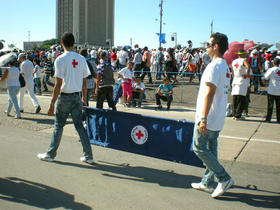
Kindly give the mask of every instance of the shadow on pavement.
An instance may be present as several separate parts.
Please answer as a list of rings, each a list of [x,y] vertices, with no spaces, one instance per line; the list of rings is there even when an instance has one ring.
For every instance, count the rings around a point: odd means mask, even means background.
[[[200,178],[196,176],[188,175],[184,175],[178,174],[173,171],[167,170],[162,170],[144,167],[142,166],[131,166],[128,164],[118,164],[103,162],[105,164],[100,164],[96,163],[91,165],[85,165],[74,163],[55,161],[55,163],[62,165],[82,168],[103,171],[103,175],[108,177],[129,180],[138,181],[142,182],[157,183],[161,186],[169,187],[182,188],[191,188],[190,183],[195,182],[199,182]],[[113,173],[112,175],[105,172]]]
[[[221,197],[216,199],[220,200],[235,202],[233,201],[244,203],[248,204],[246,205],[262,208],[268,208],[279,209],[280,207],[280,199],[279,195],[273,195],[275,196],[269,195],[259,195],[248,193],[235,193],[227,192]]]
[[[79,203],[74,201],[74,196],[72,195],[52,187],[42,184],[22,179],[20,178],[8,177],[6,178],[0,178],[0,199],[12,202],[19,203],[35,207],[47,209],[59,208],[72,209],[79,209],[88,210],[93,209],[85,204]]]
[[[62,165],[83,168],[104,171],[103,175],[112,178],[122,179],[136,181],[153,183],[157,183],[161,186],[169,187],[182,188],[191,188],[191,182],[198,182],[202,179],[200,177],[189,175],[184,175],[178,174],[173,171],[167,170],[162,170],[144,167],[142,166],[131,166],[125,163],[123,164],[117,164],[100,161],[102,164],[95,163],[91,165],[85,165],[74,163],[55,161],[55,163]],[[248,186],[246,187],[234,185],[233,188],[238,188],[242,190],[249,190],[253,191],[258,192],[258,194],[242,193],[235,193],[227,192],[221,197],[217,199],[221,200],[230,201],[235,201],[245,203],[251,206],[257,207],[270,208],[280,208],[280,202],[279,195],[280,193],[267,191],[258,189],[255,185],[254,188]],[[277,195],[259,195],[260,192],[268,193]],[[115,174],[108,174],[113,173]]]

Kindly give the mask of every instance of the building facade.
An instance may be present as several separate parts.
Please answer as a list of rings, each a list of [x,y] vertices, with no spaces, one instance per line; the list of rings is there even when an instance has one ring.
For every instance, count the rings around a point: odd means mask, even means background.
[[[72,32],[75,37],[76,43],[80,45],[88,45],[97,46],[110,47],[114,45],[114,14],[115,0],[56,0],[56,37],[59,39],[64,32]]]

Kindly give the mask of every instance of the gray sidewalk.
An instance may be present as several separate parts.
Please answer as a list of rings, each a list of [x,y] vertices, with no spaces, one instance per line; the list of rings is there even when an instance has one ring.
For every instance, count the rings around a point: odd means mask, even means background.
[[[0,115],[0,148],[1,156],[0,163],[3,167],[0,171],[0,209],[31,209],[35,208],[50,209],[256,209],[280,209],[280,180],[279,176],[280,170],[280,137],[279,124],[274,123],[268,124],[262,123],[260,117],[248,117],[247,121],[237,122],[227,117],[224,129],[219,139],[219,154],[222,163],[235,180],[235,186],[219,199],[212,199],[208,193],[197,191],[190,188],[190,182],[199,181],[204,169],[124,152],[96,146],[92,146],[96,164],[90,166],[79,162],[79,158],[82,154],[82,149],[70,118],[65,128],[62,141],[55,162],[51,163],[39,161],[36,156],[38,152],[45,152],[49,144],[53,125],[53,118],[46,115],[47,110],[51,97],[43,96],[37,97],[42,108],[41,114],[34,114],[35,110],[26,94],[25,101],[25,111],[22,116],[23,120],[15,120],[11,117],[6,117],[2,111]],[[171,111],[154,111],[154,105],[144,103],[144,109],[123,108],[120,104],[117,108],[121,111],[144,114],[176,119],[194,120],[194,110],[186,107],[173,106]],[[7,94],[0,94],[0,107],[3,111],[7,105]],[[95,106],[93,101],[90,106]]]

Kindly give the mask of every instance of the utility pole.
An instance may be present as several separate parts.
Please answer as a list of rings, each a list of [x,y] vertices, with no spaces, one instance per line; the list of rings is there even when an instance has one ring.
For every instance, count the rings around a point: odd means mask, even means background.
[[[26,31],[28,32],[28,42],[30,42],[30,31]]]
[[[210,33],[211,36],[213,33],[213,21],[212,19],[210,26],[211,30],[210,28],[211,32],[210,30],[211,35]]]
[[[160,11],[160,31],[159,36],[161,39],[162,29],[162,23],[163,9],[162,8],[163,4],[163,0],[160,0],[160,5],[159,3]],[[161,41],[159,38],[159,47],[161,47]]]

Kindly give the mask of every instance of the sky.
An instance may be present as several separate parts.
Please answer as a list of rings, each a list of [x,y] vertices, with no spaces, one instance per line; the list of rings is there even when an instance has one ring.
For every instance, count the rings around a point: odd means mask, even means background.
[[[167,47],[172,47],[176,44],[171,39],[171,34],[177,33],[177,43],[185,46],[188,40],[192,40],[194,47],[200,47],[202,42],[208,41],[210,34],[210,24],[213,20],[213,31],[226,34],[229,38],[229,42],[238,41],[245,39],[272,44],[280,41],[280,0],[199,0],[164,0],[163,5],[163,26],[162,33],[166,33],[166,39],[167,43],[162,46]],[[1,4],[0,21],[0,40],[4,40],[8,44],[13,44],[20,48],[23,48],[23,41],[42,41],[55,38],[56,4],[56,0],[0,0]],[[115,46],[130,45],[132,38],[132,45],[137,43],[142,47],[157,48],[159,44],[157,34],[160,28],[159,19],[160,10],[159,5],[159,0],[115,0]]]

